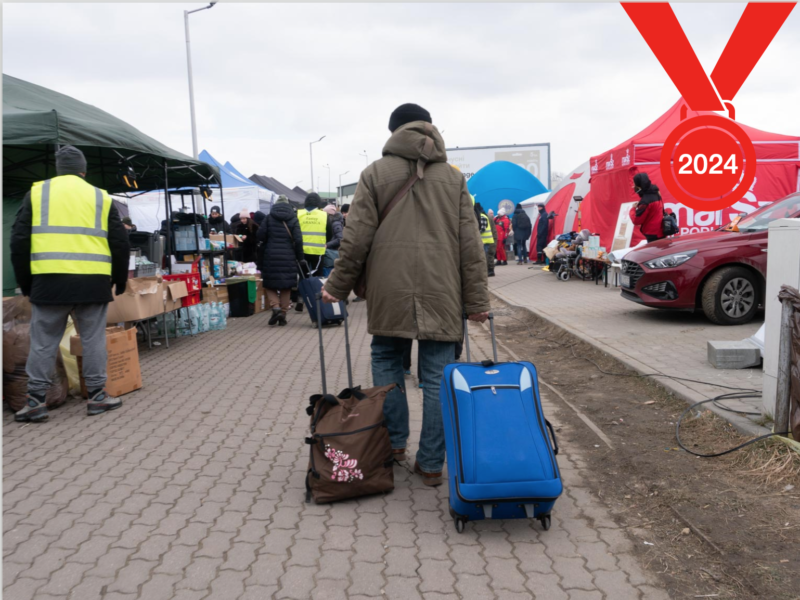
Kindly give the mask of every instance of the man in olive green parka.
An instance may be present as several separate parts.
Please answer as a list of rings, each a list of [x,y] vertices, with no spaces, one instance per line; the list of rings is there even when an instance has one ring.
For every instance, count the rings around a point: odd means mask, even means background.
[[[403,104],[391,114],[389,128],[392,133],[383,150],[383,157],[363,170],[351,205],[338,259],[323,291],[323,299],[328,302],[347,298],[366,264],[368,331],[373,335],[372,348],[373,385],[399,385],[387,397],[384,411],[396,459],[403,461],[409,433],[408,405],[404,390],[403,353],[410,340],[419,339],[419,357],[424,396],[422,429],[415,470],[427,485],[440,485],[445,451],[439,392],[444,367],[454,359],[455,345],[462,338],[462,314],[475,321],[485,322],[489,309],[486,258],[465,179],[446,163],[445,145],[428,112],[417,104]],[[379,225],[379,215],[415,173],[420,177]]]

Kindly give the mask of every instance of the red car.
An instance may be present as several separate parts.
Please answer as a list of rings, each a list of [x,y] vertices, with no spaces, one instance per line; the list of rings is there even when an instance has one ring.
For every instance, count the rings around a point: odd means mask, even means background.
[[[662,239],[626,254],[622,262],[621,274],[622,297],[651,307],[690,310],[701,309],[713,323],[724,325],[737,325],[751,321],[764,298],[767,262],[768,228],[770,222],[780,218],[800,218],[800,193],[795,193],[743,217],[733,230],[719,229],[715,231]]]

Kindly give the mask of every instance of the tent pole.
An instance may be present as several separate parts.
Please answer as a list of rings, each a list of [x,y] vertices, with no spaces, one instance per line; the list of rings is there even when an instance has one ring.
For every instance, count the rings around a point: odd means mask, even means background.
[[[226,221],[224,201],[223,185],[221,175],[220,173],[219,184],[220,196],[221,214],[224,222],[223,225],[223,234],[224,248],[223,259],[224,263],[223,268],[223,273],[226,279],[229,276],[228,271],[228,257],[227,236],[224,225]]]
[[[168,172],[166,159],[162,159],[164,174],[165,209],[166,214],[166,218],[165,222],[166,226],[166,249],[167,269],[170,275],[172,274],[172,260],[173,238],[171,228],[171,201],[169,195]]]

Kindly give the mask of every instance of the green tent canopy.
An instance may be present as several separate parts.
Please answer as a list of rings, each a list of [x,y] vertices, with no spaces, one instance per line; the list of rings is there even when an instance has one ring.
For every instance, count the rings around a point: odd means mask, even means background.
[[[95,107],[49,89],[3,74],[3,295],[13,295],[16,284],[9,258],[10,230],[22,199],[34,183],[55,176],[55,150],[59,145],[74,145],[83,151],[88,162],[87,182],[111,193],[129,193],[168,188],[194,187],[219,182],[220,176],[217,168],[172,150],[123,121]],[[121,177],[130,167],[135,172],[138,189],[128,187]]]
[[[55,145],[74,145],[84,152],[88,165],[87,181],[111,193],[132,192],[165,188],[193,187],[218,181],[219,173],[217,168],[182,154],[164,145],[121,120],[95,107],[49,89],[3,74],[3,198],[22,198],[34,183],[55,175]],[[138,190],[130,189],[121,178],[120,171],[131,166],[137,175]]]

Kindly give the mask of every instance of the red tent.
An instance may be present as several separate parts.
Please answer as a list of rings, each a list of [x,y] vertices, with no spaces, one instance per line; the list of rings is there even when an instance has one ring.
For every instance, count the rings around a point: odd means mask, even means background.
[[[622,204],[639,200],[632,188],[632,177],[639,172],[646,172],[653,183],[659,187],[666,208],[671,208],[677,216],[682,234],[711,230],[730,221],[734,216],[744,212],[749,213],[760,207],[799,190],[800,152],[800,137],[769,133],[739,123],[753,142],[757,158],[756,180],[744,198],[729,208],[719,212],[699,212],[675,201],[664,185],[659,164],[662,147],[666,138],[681,121],[681,109],[685,103],[681,97],[666,113],[648,127],[616,147],[591,159],[591,196],[582,205],[583,226],[601,235],[601,244],[610,249]],[[643,237],[636,227],[631,244],[636,245]],[[716,113],[688,111],[686,117]]]

